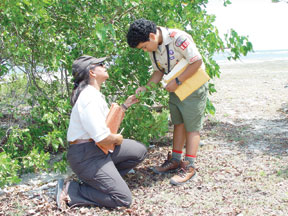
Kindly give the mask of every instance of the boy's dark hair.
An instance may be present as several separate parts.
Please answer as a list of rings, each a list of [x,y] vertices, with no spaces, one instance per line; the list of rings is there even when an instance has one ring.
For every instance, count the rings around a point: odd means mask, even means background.
[[[157,27],[156,24],[151,21],[142,18],[137,20],[135,20],[130,26],[127,35],[127,41],[129,46],[133,48],[137,47],[140,42],[144,42],[149,41],[149,35],[150,33],[154,33],[155,35]]]

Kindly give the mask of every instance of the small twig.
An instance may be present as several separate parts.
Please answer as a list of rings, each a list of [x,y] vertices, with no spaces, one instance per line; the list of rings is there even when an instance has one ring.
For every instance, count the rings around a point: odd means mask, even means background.
[[[124,15],[128,13],[132,10],[138,7],[140,5],[136,5],[136,6],[130,8],[125,11],[116,19],[115,20],[116,21],[118,22]],[[114,18],[117,16],[114,16],[112,20],[114,20]],[[112,22],[110,23],[115,23],[113,22]]]
[[[11,128],[8,128],[5,133],[5,134],[1,140],[0,145],[1,147],[5,142],[5,141],[8,137],[11,131]],[[4,150],[2,147],[0,148],[3,150]]]
[[[65,81],[67,92],[69,96],[70,98],[71,96],[71,95],[69,87],[68,76],[67,69],[64,70],[65,74]]]

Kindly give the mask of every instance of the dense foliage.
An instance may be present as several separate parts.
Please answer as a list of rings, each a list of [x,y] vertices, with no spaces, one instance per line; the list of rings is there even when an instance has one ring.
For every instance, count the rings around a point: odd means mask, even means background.
[[[0,63],[0,78],[5,84],[1,83],[0,106],[1,104],[0,116],[3,121],[8,119],[8,123],[1,127],[0,160],[0,187],[4,185],[19,181],[18,175],[24,172],[41,170],[50,168],[50,153],[63,152],[67,146],[66,141],[66,135],[70,112],[69,97],[71,90],[71,67],[73,60],[83,54],[99,57],[104,56],[110,56],[110,77],[102,90],[110,102],[115,101],[121,102],[134,92],[137,87],[146,83],[151,73],[150,61],[147,54],[135,49],[130,49],[126,42],[126,33],[130,23],[134,20],[142,17],[152,20],[159,25],[185,30],[192,35],[204,59],[208,73],[212,77],[220,77],[219,67],[212,57],[216,53],[228,48],[232,52],[229,58],[236,59],[252,50],[252,46],[247,37],[239,35],[233,30],[222,39],[218,34],[217,28],[213,24],[215,16],[206,14],[205,6],[209,0],[178,1],[170,0],[111,0],[107,1],[99,0],[0,0]],[[142,102],[136,105],[127,113],[123,124],[125,137],[131,137],[148,144],[151,140],[165,135],[168,126],[167,93],[156,87],[154,91],[142,96]],[[56,170],[65,171],[65,152],[62,160],[54,163],[53,166]],[[208,101],[207,110],[212,113],[215,111],[213,105]],[[216,92],[212,80],[209,85],[210,93]],[[154,105],[162,107],[160,111],[153,110]],[[223,0],[224,5],[229,4],[230,0]]]

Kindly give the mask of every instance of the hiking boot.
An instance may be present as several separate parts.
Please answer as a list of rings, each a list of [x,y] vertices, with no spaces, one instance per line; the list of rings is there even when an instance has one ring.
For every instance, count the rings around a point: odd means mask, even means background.
[[[180,164],[180,168],[181,167],[178,171],[177,175],[175,175],[170,179],[170,183],[174,185],[178,185],[183,184],[187,182],[192,179],[196,175],[196,171],[192,164],[191,166],[190,163],[191,162],[182,160]]]
[[[168,153],[167,160],[165,160],[163,164],[161,166],[157,166],[153,168],[153,171],[158,174],[162,174],[167,173],[176,172],[179,167],[180,163],[181,162],[179,162],[175,159],[172,158],[172,155],[170,151]]]

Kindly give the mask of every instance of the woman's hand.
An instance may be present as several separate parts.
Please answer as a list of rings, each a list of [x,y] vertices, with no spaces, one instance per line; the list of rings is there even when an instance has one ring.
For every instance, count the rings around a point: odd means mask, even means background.
[[[120,134],[112,134],[112,133],[109,135],[104,139],[98,142],[99,144],[104,145],[109,145],[113,144],[117,145],[121,145],[123,141],[123,136]]]
[[[114,134],[115,138],[115,143],[113,144],[117,145],[121,145],[123,141],[123,136],[120,134]]]
[[[124,103],[124,105],[128,108],[132,105],[140,101],[137,99],[135,95],[132,95],[128,97]]]

